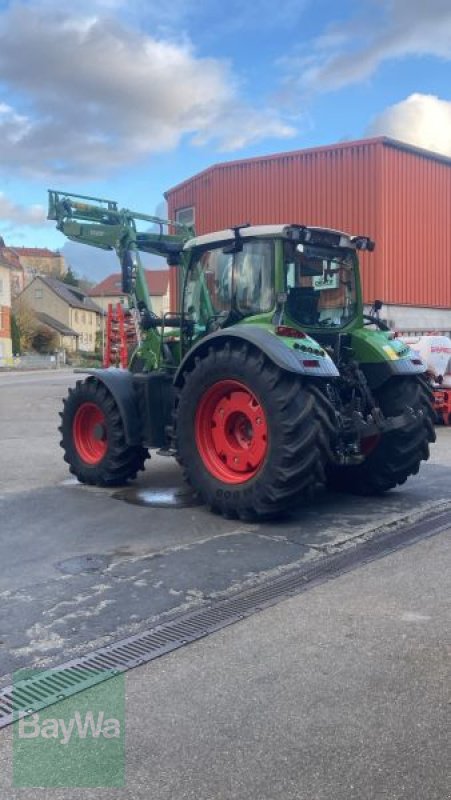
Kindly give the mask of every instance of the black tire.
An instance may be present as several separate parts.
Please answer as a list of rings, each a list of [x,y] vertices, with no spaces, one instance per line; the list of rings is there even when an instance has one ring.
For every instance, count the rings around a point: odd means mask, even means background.
[[[378,404],[386,417],[401,415],[409,407],[422,412],[422,416],[415,427],[409,427],[405,430],[397,430],[382,436],[378,444],[362,464],[348,467],[339,467],[331,469],[330,480],[330,487],[362,495],[373,495],[382,493],[404,483],[409,476],[418,473],[421,461],[429,459],[429,443],[435,442],[434,415],[432,400],[432,393],[426,381],[419,377],[392,377],[375,394]]]
[[[70,472],[82,483],[104,487],[122,485],[129,480],[134,479],[139,471],[144,469],[145,460],[150,457],[147,449],[141,446],[130,446],[126,443],[121,415],[113,397],[104,384],[92,376],[83,381],[77,381],[75,388],[70,388],[68,395],[63,401],[63,410],[60,414],[62,423],[59,429],[62,435],[60,444],[64,451],[64,459],[69,465]],[[91,459],[84,458],[77,443],[76,420],[82,406],[85,410],[88,406],[96,407],[104,418],[102,439],[105,452],[99,457],[91,452]]]
[[[327,423],[328,410],[322,407],[322,395],[302,382],[299,376],[283,371],[270,361],[259,351],[246,344],[234,345],[226,344],[223,349],[210,349],[205,357],[197,359],[193,370],[184,374],[184,384],[179,395],[175,416],[175,440],[178,458],[186,479],[211,509],[228,518],[252,519],[278,516],[300,503],[325,483],[325,466],[330,456]],[[231,483],[222,480],[210,470],[199,450],[196,438],[197,413],[199,405],[212,389],[225,381],[237,381],[256,398],[263,413],[267,431],[265,455],[255,474],[241,482]]]

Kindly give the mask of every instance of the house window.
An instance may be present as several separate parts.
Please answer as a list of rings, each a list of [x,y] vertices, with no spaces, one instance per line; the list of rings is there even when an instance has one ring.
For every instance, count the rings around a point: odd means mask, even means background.
[[[86,316],[85,312],[81,312],[81,320],[82,324],[85,324],[86,322]]]
[[[43,292],[42,288],[40,288],[36,287],[35,290],[34,295],[35,293],[35,299],[38,300],[42,299],[43,297]]]
[[[184,225],[194,227],[195,219],[195,210],[194,206],[190,206],[192,207],[187,207],[176,210],[175,215],[175,221],[180,223]]]
[[[74,318],[76,323],[78,323],[79,319],[78,311],[75,311],[74,314]]]

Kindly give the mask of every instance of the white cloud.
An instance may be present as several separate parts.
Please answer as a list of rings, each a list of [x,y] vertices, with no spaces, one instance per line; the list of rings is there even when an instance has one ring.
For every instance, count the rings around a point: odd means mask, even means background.
[[[18,225],[35,226],[39,226],[45,224],[46,220],[46,212],[43,206],[39,205],[24,206],[16,204],[9,199],[3,192],[0,192],[0,225],[14,226]]]
[[[436,96],[416,93],[411,95],[404,100],[386,109],[374,118],[367,131],[370,136],[383,135],[398,139],[423,148],[439,152],[451,157],[451,101],[441,99]]]
[[[297,60],[286,59],[287,69],[291,80],[306,89],[317,91],[327,91],[358,83],[371,77],[384,61],[414,56],[432,56],[447,60],[451,60],[451,3],[447,0],[385,0],[378,3],[366,1],[356,16],[343,23],[331,25],[311,44],[307,63],[305,57],[305,42],[303,46],[303,56]]]
[[[226,115],[219,115],[213,123],[214,128],[221,131],[220,140],[218,144],[218,150],[225,152],[235,151],[261,140],[261,112],[247,108],[242,104],[235,104]],[[266,136],[278,138],[288,138],[295,132],[291,126],[281,121],[277,113],[266,110],[264,121]],[[193,138],[193,143],[197,145],[203,145],[207,143],[211,133],[207,130],[197,133]]]
[[[94,4],[91,14],[74,17],[47,1],[40,5],[14,4],[0,16],[0,80],[11,96],[21,99],[0,105],[0,166],[37,175],[77,173],[81,177],[135,162],[146,155],[170,150],[176,147],[184,136],[198,143],[213,142],[221,149],[235,149],[268,136],[288,137],[294,134],[293,128],[281,120],[276,112],[248,107],[240,97],[237,78],[227,63],[216,59],[199,57],[189,43],[153,37],[109,17],[99,15],[99,4]]]

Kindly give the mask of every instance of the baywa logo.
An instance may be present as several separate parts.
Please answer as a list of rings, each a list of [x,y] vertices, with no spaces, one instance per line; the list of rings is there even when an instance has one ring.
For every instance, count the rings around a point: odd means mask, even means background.
[[[83,715],[77,710],[73,717],[68,720],[55,718],[42,718],[37,713],[29,717],[25,714],[19,715],[18,730],[18,739],[57,739],[62,746],[70,744],[73,735],[82,741],[88,738],[97,739],[101,738],[108,739],[120,738],[121,734],[121,725],[119,720],[114,718],[105,718],[105,714],[102,710],[95,716],[91,710]]]
[[[125,688],[124,675],[99,670],[98,674],[90,677],[95,682],[88,688],[60,700],[57,704],[26,713],[26,707],[18,710],[13,731],[13,787],[89,788],[110,787],[120,788],[125,786]],[[25,680],[31,679],[42,682],[60,680],[66,674],[60,669],[56,675],[50,670],[17,675],[17,698],[23,697]],[[68,681],[73,674],[68,670]]]

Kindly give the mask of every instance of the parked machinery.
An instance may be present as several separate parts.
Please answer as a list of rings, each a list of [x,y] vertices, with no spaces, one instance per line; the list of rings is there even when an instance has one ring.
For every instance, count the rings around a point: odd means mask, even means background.
[[[438,421],[446,425],[451,424],[451,338],[440,334],[429,334],[416,337],[401,337],[404,342],[422,359],[426,366],[428,375],[433,388],[434,406]]]
[[[76,241],[117,251],[121,265],[124,288],[139,325],[139,343],[127,369],[92,370],[70,390],[62,411],[61,443],[72,473],[85,483],[112,487],[136,476],[149,456],[148,448],[159,447],[177,458],[188,481],[212,509],[226,516],[246,519],[272,517],[298,504],[325,483],[355,492],[377,494],[403,483],[427,459],[434,434],[431,394],[422,360],[403,342],[394,338],[376,316],[363,314],[358,255],[359,250],[373,250],[374,244],[368,237],[296,224],[237,227],[197,237],[179,225],[166,232],[167,222],[119,208],[116,203],[51,191],[48,216],[65,235]],[[138,252],[142,251],[161,254],[180,271],[181,295],[176,312],[159,318],[152,310]],[[157,231],[138,232],[139,223],[158,225]]]

